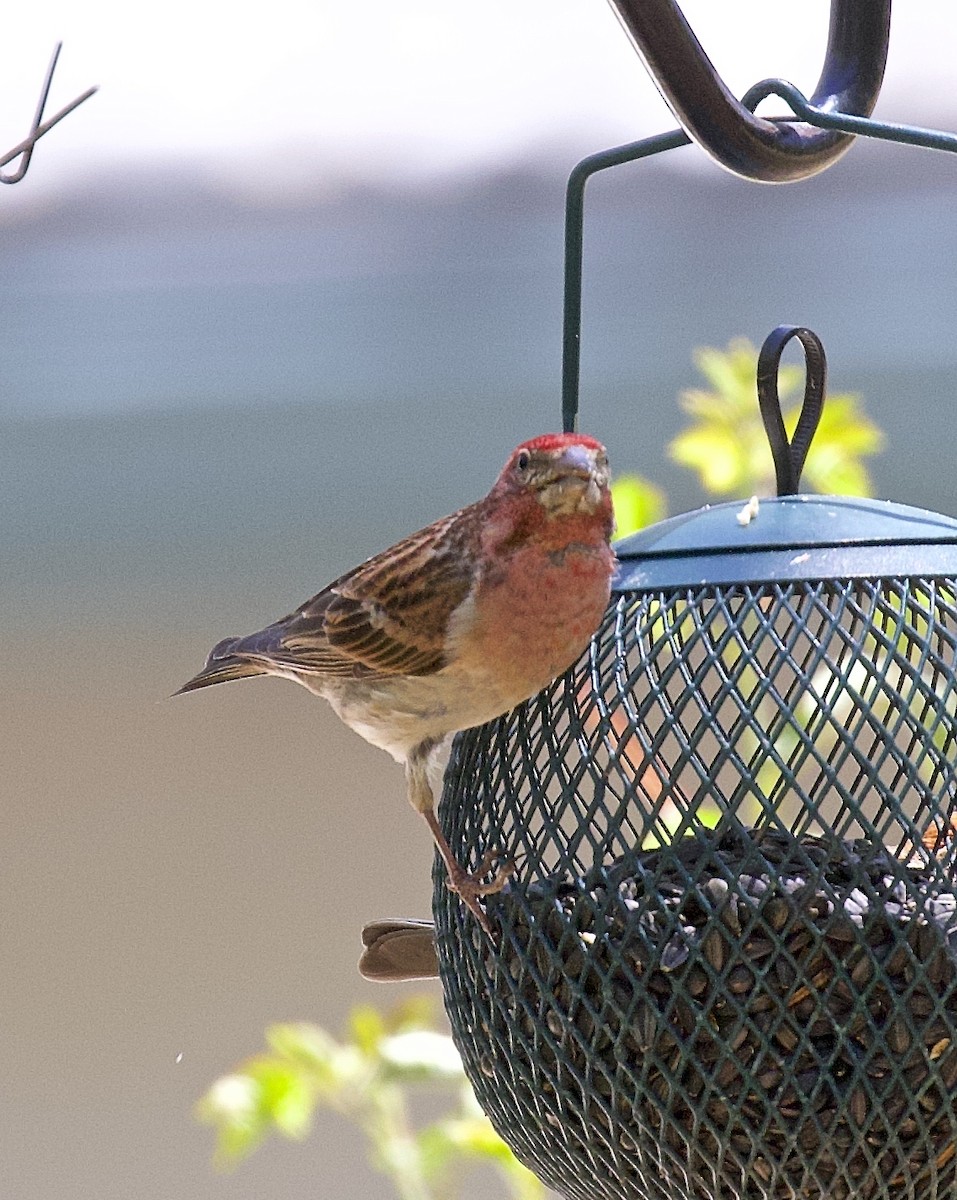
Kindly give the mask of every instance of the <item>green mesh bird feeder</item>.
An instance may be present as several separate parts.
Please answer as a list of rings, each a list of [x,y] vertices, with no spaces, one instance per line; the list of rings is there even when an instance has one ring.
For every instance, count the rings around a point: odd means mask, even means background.
[[[452,1030],[480,1104],[517,1156],[568,1200],[940,1200],[957,1195],[957,696],[957,520],[899,504],[798,493],[799,477],[824,396],[824,353],[814,333],[790,325],[774,331],[761,353],[757,387],[777,473],[777,497],[720,504],[665,521],[622,542],[611,604],[587,654],[554,685],[501,719],[455,738],[440,814],[458,861],[477,867],[488,848],[500,848],[517,862],[508,886],[485,902],[496,937],[488,939],[436,872],[434,908],[441,975]],[[565,389],[566,428],[576,410],[582,195],[589,173],[688,140],[678,131],[587,159],[571,177],[568,212]],[[955,137],[870,123],[862,113],[797,99],[791,86],[774,81],[751,91],[788,95],[803,126],[957,149]],[[792,337],[805,347],[807,383],[804,409],[792,444],[786,438],[775,391],[779,355]],[[668,0],[644,0],[641,11],[675,8]],[[773,152],[798,173],[787,146]],[[769,169],[759,147],[753,178]],[[819,153],[844,152],[833,140]]]

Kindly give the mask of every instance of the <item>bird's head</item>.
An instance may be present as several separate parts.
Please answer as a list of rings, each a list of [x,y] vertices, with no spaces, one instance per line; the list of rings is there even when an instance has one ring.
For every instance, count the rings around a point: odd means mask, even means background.
[[[603,445],[587,435],[569,433],[543,435],[522,443],[513,451],[498,480],[496,490],[514,495],[521,494],[533,496],[549,515],[574,515],[591,516],[602,510],[610,510],[609,480],[610,476],[607,454]]]

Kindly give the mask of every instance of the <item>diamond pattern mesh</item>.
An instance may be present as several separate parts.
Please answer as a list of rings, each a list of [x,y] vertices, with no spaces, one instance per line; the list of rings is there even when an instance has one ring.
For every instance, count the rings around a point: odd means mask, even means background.
[[[445,995],[454,1033],[479,1100],[506,1141],[546,1182],[573,1200],[799,1200],[924,1200],[957,1194],[957,904],[950,818],[957,790],[957,580],[882,579],[731,586],[619,595],[587,654],[565,677],[506,717],[456,738],[442,805],[443,822],[458,860],[475,868],[487,847],[499,848],[518,863],[508,888],[486,902],[498,938],[493,946],[436,874],[435,909]]]

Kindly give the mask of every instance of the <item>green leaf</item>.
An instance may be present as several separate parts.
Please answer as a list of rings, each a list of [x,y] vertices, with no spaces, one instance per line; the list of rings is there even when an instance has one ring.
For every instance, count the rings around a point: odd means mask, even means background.
[[[220,1167],[230,1167],[254,1150],[268,1132],[268,1121],[263,1111],[259,1083],[247,1074],[237,1072],[218,1079],[196,1105],[196,1117],[204,1123],[214,1125],[216,1132],[215,1162]]]
[[[745,456],[746,445],[739,433],[715,423],[697,425],[676,436],[670,444],[669,452],[674,461],[697,472],[705,491],[717,495],[729,495],[741,493],[746,489],[745,481],[748,471]]]
[[[260,1107],[264,1119],[280,1133],[289,1138],[300,1139],[309,1131],[315,1101],[314,1093],[300,1073],[293,1066],[271,1059],[263,1059],[253,1064],[253,1073],[260,1087]]]
[[[362,1005],[354,1008],[350,1014],[349,1031],[357,1046],[365,1055],[372,1056],[377,1052],[379,1044],[388,1031],[386,1022],[381,1013],[370,1005]]]
[[[473,1157],[494,1163],[507,1182],[516,1200],[544,1200],[545,1187],[532,1172],[518,1162],[507,1145],[498,1135],[486,1117],[471,1117],[455,1122],[451,1132],[461,1151]]]
[[[424,994],[412,996],[398,1003],[384,1016],[385,1026],[390,1034],[406,1032],[412,1030],[430,1030],[434,1027],[436,1019],[436,1004],[432,996]]]
[[[545,1200],[546,1192],[545,1186],[533,1173],[510,1154],[507,1159],[501,1160],[498,1165],[501,1173],[510,1187],[514,1200]]]
[[[311,1069],[325,1072],[329,1070],[337,1048],[335,1041],[326,1031],[313,1024],[302,1022],[271,1025],[266,1032],[266,1042],[277,1056]]]
[[[476,1156],[496,1160],[511,1157],[511,1151],[495,1131],[488,1119],[483,1116],[470,1116],[448,1123],[448,1133],[450,1138],[459,1149]]]
[[[390,1077],[410,1081],[456,1081],[465,1077],[461,1059],[450,1037],[428,1030],[411,1030],[382,1039],[379,1045],[379,1052]]]
[[[442,1120],[428,1126],[417,1134],[417,1142],[419,1150],[421,1168],[427,1179],[433,1180],[446,1174],[457,1151],[456,1141],[450,1133],[448,1120]]]
[[[690,425],[673,439],[668,450],[673,460],[697,473],[704,491],[712,496],[768,495],[774,492],[773,461],[757,403],[756,384],[757,351],[747,340],[733,340],[724,351],[706,346],[695,353],[695,364],[711,385],[711,390],[687,389],[680,397],[681,406],[691,419]],[[808,487],[823,493],[869,495],[873,491],[870,476],[862,460],[880,451],[884,440],[880,430],[864,413],[860,398],[846,393],[828,397],[806,462],[804,477]],[[784,363],[779,370],[778,384],[786,430],[792,435],[800,413],[800,400],[787,399],[803,392],[803,368]]]
[[[664,493],[648,480],[636,474],[625,474],[612,481],[611,489],[616,523],[616,533],[618,537],[625,537],[662,519],[668,514]]]

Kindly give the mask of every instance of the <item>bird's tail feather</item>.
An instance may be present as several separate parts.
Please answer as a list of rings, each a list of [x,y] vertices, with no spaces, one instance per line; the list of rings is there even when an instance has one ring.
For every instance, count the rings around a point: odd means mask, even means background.
[[[239,655],[228,653],[226,642],[215,647],[203,669],[173,694],[178,695],[215,684],[270,673],[264,663]],[[234,644],[239,639],[232,639],[230,644]]]
[[[178,689],[174,694],[177,695],[215,684],[249,677],[267,673],[262,665],[246,660],[234,659],[219,662],[206,667],[194,677]]]

